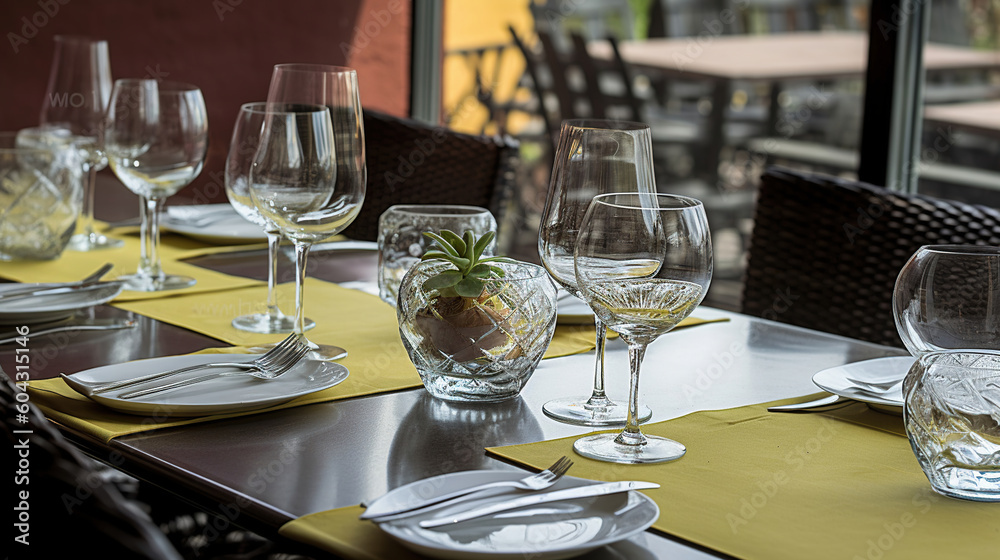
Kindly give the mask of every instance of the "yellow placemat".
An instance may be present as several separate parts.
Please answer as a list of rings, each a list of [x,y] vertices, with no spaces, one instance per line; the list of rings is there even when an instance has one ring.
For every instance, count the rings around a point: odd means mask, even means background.
[[[593,351],[596,346],[596,338],[594,326],[592,322],[588,325],[559,324],[556,329],[554,337],[544,357],[549,358],[565,356]],[[708,319],[702,319],[694,317],[688,317],[680,322],[673,330],[709,323],[730,321],[728,318]],[[608,338],[617,338],[617,333],[608,330]]]
[[[133,273],[137,270],[140,251],[139,236],[121,235],[116,237],[125,241],[124,245],[119,248],[90,252],[64,251],[58,259],[47,261],[12,261],[0,263],[0,277],[19,282],[62,282],[79,280],[105,263],[111,263],[115,266],[104,278],[109,279]],[[217,272],[178,261],[178,257],[207,247],[203,243],[177,235],[162,235],[160,253],[163,268],[166,273],[189,276],[198,280],[195,285],[188,288],[158,292],[139,292],[123,291],[114,301],[125,301],[163,298],[195,293],[208,292],[263,284],[259,281]]]
[[[412,553],[383,532],[372,522],[359,520],[359,516],[365,510],[360,506],[351,506],[308,515],[288,522],[279,529],[279,534],[287,538],[308,544],[319,549],[332,553],[337,557],[353,560],[419,560],[426,557]]]
[[[988,504],[945,498],[932,491],[914,456],[902,429],[902,419],[856,404],[833,412],[808,414],[768,413],[765,405],[696,413],[670,421],[642,426],[642,432],[676,439],[687,446],[687,454],[675,462],[648,465],[618,465],[587,459],[572,452],[575,437],[523,445],[488,449],[489,453],[513,462],[543,469],[561,454],[572,457],[575,463],[569,475],[602,480],[646,480],[661,483],[660,489],[643,491],[657,502],[661,513],[653,529],[744,560],[827,559],[936,560],[942,558],[993,558],[1000,538],[1000,504]]]
[[[75,392],[60,378],[32,381],[30,388],[33,403],[37,404],[48,418],[71,429],[93,436],[107,442],[116,437],[168,427],[259,413],[322,402],[326,402],[423,386],[400,343],[397,350],[390,339],[378,337],[364,344],[378,346],[378,353],[373,352],[374,362],[364,358],[346,359],[339,361],[351,370],[348,379],[334,387],[294,399],[283,404],[258,410],[193,418],[170,418],[166,412],[159,412],[151,417],[120,413],[101,406]],[[231,347],[227,348],[211,348],[199,353],[243,353],[247,348]],[[136,369],[136,376],[151,372]],[[352,347],[357,348],[350,339],[345,341]],[[360,337],[369,336],[361,332]]]

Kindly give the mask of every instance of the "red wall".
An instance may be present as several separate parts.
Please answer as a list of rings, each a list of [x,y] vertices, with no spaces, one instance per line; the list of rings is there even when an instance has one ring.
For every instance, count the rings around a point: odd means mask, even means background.
[[[5,38],[0,46],[0,132],[36,125],[47,82],[53,49],[52,37],[57,34],[77,34],[103,38],[109,42],[113,78],[156,76],[196,84],[203,90],[209,114],[210,152],[204,171],[180,196],[225,201],[220,175],[234,121],[241,103],[264,100],[274,63],[303,62],[351,66],[358,70],[363,106],[400,116],[408,115],[411,20],[411,0],[1,0],[0,5],[0,30]]]

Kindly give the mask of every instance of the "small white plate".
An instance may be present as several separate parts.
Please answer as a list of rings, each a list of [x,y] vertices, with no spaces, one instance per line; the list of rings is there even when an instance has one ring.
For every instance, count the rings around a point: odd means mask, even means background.
[[[0,299],[0,325],[23,324],[34,324],[66,318],[79,310],[106,303],[120,294],[123,288],[122,282],[113,284],[99,284],[67,293],[47,295],[39,295],[28,298],[20,298],[5,302]],[[19,283],[0,283],[0,293],[8,290],[21,289],[32,285]],[[35,284],[38,288],[55,287],[59,284]]]
[[[109,408],[131,414],[184,417],[218,414],[264,408],[337,385],[346,379],[349,373],[346,367],[333,362],[304,360],[280,377],[270,380],[261,380],[248,375],[222,377],[161,393],[125,400],[114,396],[123,391],[114,391],[99,395],[91,395],[92,384],[122,380],[193,365],[214,362],[245,362],[261,357],[254,354],[198,354],[165,357],[134,361],[95,368],[70,375],[63,375],[63,379],[76,391]],[[212,370],[200,370],[164,379],[162,384],[207,374]]]
[[[880,396],[861,390],[850,379],[872,383],[882,383],[902,380],[914,362],[914,358],[910,356],[896,356],[871,359],[826,369],[813,375],[813,382],[822,389],[831,393],[855,400],[873,404],[899,407],[903,406],[902,388],[898,386],[893,390]]]
[[[261,227],[245,219],[229,204],[207,204],[203,205],[185,205],[166,208],[161,222],[165,229],[208,243],[217,244],[240,244],[266,242],[268,238]],[[208,223],[195,225],[195,221],[204,217]]]
[[[654,501],[640,492],[633,491],[613,495],[555,502],[503,512],[450,526],[428,529],[421,528],[418,522],[436,515],[435,509],[419,515],[378,524],[380,528],[403,545],[415,552],[436,558],[470,560],[480,559],[499,560],[522,560],[527,557],[542,560],[554,560],[576,556],[597,548],[626,539],[647,529],[659,517],[659,510]],[[451,473],[417,481],[395,489],[369,504],[391,508],[408,503],[415,499],[432,497],[482,483],[524,478],[524,472],[480,470]],[[597,482],[568,476],[562,478],[553,486],[553,490],[591,484]]]

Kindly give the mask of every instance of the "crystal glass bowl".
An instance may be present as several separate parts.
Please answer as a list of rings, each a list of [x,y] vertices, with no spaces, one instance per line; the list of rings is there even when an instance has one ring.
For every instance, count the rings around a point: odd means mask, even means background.
[[[433,396],[452,401],[500,401],[516,397],[530,377],[551,341],[556,324],[556,288],[543,268],[533,264],[518,262],[491,263],[504,269],[504,277],[485,280],[485,290],[479,298],[465,298],[458,313],[444,313],[441,306],[432,303],[436,294],[423,289],[425,280],[452,266],[443,261],[423,261],[411,268],[402,281],[398,298],[397,315],[402,341],[426,388]]]

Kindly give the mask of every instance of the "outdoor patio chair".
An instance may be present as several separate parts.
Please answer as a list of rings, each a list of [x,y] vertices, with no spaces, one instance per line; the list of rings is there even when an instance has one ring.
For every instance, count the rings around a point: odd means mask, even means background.
[[[927,244],[1000,244],[1000,212],[991,208],[913,194],[907,194],[856,181],[771,167],[764,172],[758,193],[742,299],[742,313],[891,346],[902,347],[892,315],[892,295],[898,272],[917,249]]]
[[[364,110],[367,177],[367,188],[364,202],[357,219],[342,232],[352,239],[376,241],[378,233],[378,220],[385,210],[395,204],[455,204],[485,207],[491,211],[499,224],[514,193],[514,165],[518,155],[518,142],[509,136],[492,137],[464,134],[442,127],[433,126],[409,119],[398,118],[375,111]]]

